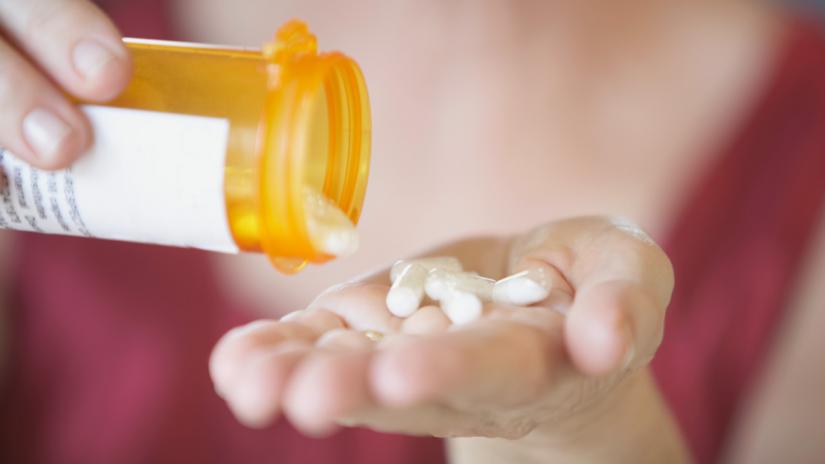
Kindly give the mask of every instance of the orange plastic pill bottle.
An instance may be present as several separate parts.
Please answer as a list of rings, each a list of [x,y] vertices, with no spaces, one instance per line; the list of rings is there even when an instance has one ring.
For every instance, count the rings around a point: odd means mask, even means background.
[[[134,76],[120,97],[104,105],[83,105],[96,134],[93,148],[69,169],[56,172],[38,171],[3,151],[0,167],[5,180],[0,198],[0,226],[13,229],[191,247],[230,252],[264,252],[281,271],[295,272],[308,263],[324,263],[336,255],[323,246],[312,226],[314,218],[328,210],[341,215],[351,228],[358,221],[363,204],[369,169],[371,125],[369,103],[364,79],[356,62],[339,52],[318,53],[315,38],[302,22],[291,21],[279,30],[273,42],[259,50],[219,47],[185,43],[125,39],[133,57]],[[325,203],[319,214],[317,202]]]

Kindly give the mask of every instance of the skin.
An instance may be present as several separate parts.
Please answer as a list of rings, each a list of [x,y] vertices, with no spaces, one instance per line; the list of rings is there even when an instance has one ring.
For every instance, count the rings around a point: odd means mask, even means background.
[[[395,320],[381,305],[387,282],[385,274],[322,293],[308,308],[285,321],[269,320],[231,331],[216,347],[209,367],[217,390],[242,422],[259,427],[283,413],[305,433],[324,434],[341,425],[364,424],[382,430],[453,437],[448,446],[454,462],[513,462],[580,461],[675,462],[688,459],[682,441],[645,367],[657,348],[673,278],[668,261],[656,245],[605,216],[621,213],[660,239],[682,194],[710,159],[702,156],[733,128],[760,88],[778,36],[775,16],[765,8],[742,2],[640,2],[632,7],[606,2],[527,2],[517,10],[507,3],[421,2],[362,2],[358,5],[303,2],[250,1],[248,10],[217,0],[184,1],[178,5],[192,37],[221,42],[258,42],[271,30],[273,18],[309,17],[330,43],[357,56],[367,72],[375,105],[376,153],[394,153],[391,164],[377,156],[371,194],[396,200],[390,205],[370,204],[362,228],[368,245],[357,259],[287,280],[271,274],[261,260],[236,258],[220,264],[228,289],[275,313],[301,307],[324,286],[439,243],[449,243],[433,252],[460,256],[468,267],[497,278],[528,266],[545,266],[557,276],[551,303],[569,307],[565,318],[550,308],[551,300],[533,308],[487,307],[481,321],[462,327],[448,327],[432,307],[417,320]],[[85,120],[58,90],[97,102],[113,96],[128,80],[128,60],[109,21],[86,1],[11,0],[0,3],[0,24],[12,42],[0,48],[0,61],[8,68],[0,77],[0,96],[8,108],[0,122],[0,143],[39,167],[61,167],[73,159],[90,140]],[[788,414],[781,423],[767,419],[787,405],[794,389],[825,377],[822,367],[809,356],[823,349],[821,338],[801,329],[817,315],[813,284],[800,288],[798,322],[786,330],[769,374],[787,376],[787,382],[769,382],[752,401],[753,426],[741,428],[730,459],[785,455],[781,445],[798,439],[811,444],[808,461],[823,452],[821,440],[804,440],[817,428],[798,426],[794,437],[772,441],[786,424],[804,424],[804,416]],[[37,157],[20,130],[25,115],[38,106],[57,112],[72,129],[52,158]],[[88,75],[72,67],[73,48],[87,38],[102,43],[113,55]],[[427,221],[385,221],[399,211]],[[379,342],[361,336],[366,328],[386,334]],[[357,5],[371,12],[370,28],[365,28]],[[825,258],[812,262],[809,274],[825,268]],[[492,232],[493,238],[451,239]],[[404,49],[406,59],[385,64]],[[500,189],[501,178],[518,180]],[[442,53],[447,42],[455,53]],[[588,213],[598,216],[561,219]]]
[[[491,437],[507,439],[495,446],[495,453],[540,461],[554,455],[572,462],[610,459],[620,456],[633,461],[672,462],[687,461],[687,454],[668,412],[661,404],[651,409],[650,398],[658,398],[645,366],[661,340],[663,319],[673,285],[673,273],[666,255],[652,241],[605,218],[591,217],[554,222],[513,240],[471,239],[434,251],[437,255],[450,254],[474,263],[473,271],[499,277],[528,267],[545,268],[554,287],[548,300],[536,307],[487,306],[480,321],[444,329],[444,316],[428,308],[433,321],[411,334],[409,321],[392,316],[385,307],[388,277],[386,272],[361,282],[334,288],[318,297],[307,309],[280,321],[263,321],[231,331],[216,347],[209,366],[217,390],[242,422],[251,427],[266,426],[281,412],[306,433],[324,435],[332,432],[338,424],[367,426],[378,430],[449,437]],[[615,415],[628,418],[628,408],[642,403],[655,419],[643,424],[663,438],[653,447],[645,445],[646,437],[634,426],[616,434],[602,427]],[[363,341],[331,348],[325,342],[327,334],[353,339],[367,329],[385,334],[381,342]],[[475,462],[480,443],[455,441],[452,448],[457,461]],[[551,302],[567,315],[551,309]]]
[[[822,394],[825,384],[825,372],[821,358],[817,355],[825,347],[820,331],[825,323],[825,313],[822,309],[822,302],[825,297],[825,288],[822,284],[822,271],[825,267],[825,241],[820,237],[807,259],[792,306],[794,310],[783,324],[774,350],[769,357],[762,381],[757,385],[739,422],[726,461],[736,463],[815,462],[825,451],[821,438],[822,411],[825,411],[825,398]],[[820,223],[820,230],[825,230],[825,218]]]
[[[0,61],[3,67],[3,76],[0,80],[0,99],[4,104],[4,111],[0,118],[0,144],[31,164],[43,168],[63,167],[82,153],[90,144],[92,137],[88,121],[63,93],[85,100],[100,102],[113,98],[126,86],[130,73],[130,59],[113,24],[92,4],[86,1],[38,0],[33,2],[19,1],[5,1],[0,4],[0,25],[4,33],[4,40],[0,40]],[[25,135],[25,120],[34,111],[47,112],[59,120],[64,127],[51,150],[39,151]]]

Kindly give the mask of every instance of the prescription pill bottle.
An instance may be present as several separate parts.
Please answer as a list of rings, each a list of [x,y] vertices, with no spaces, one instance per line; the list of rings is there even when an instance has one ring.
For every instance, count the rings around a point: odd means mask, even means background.
[[[265,252],[276,266],[284,272],[297,271],[306,263],[323,263],[339,252],[324,246],[317,236],[357,223],[363,203],[369,168],[371,129],[369,103],[364,80],[356,62],[341,53],[317,53],[316,39],[302,22],[292,21],[283,26],[261,51],[149,40],[125,40],[133,56],[134,72],[130,85],[118,98],[104,105],[82,105],[94,128],[95,140],[92,150],[65,171],[49,172],[35,170],[4,151],[0,160],[4,179],[0,209],[0,226],[15,229],[190,247],[229,252]],[[312,231],[313,216],[320,225],[320,231]]]

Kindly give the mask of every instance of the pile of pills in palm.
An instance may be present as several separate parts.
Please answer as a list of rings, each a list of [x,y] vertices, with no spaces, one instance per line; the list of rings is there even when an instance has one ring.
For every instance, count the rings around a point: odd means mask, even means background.
[[[512,275],[498,281],[465,271],[460,261],[453,257],[435,257],[400,261],[392,267],[390,275],[392,285],[387,295],[386,304],[391,313],[399,317],[405,318],[410,316],[420,308],[425,297],[437,302],[444,313],[453,324],[463,324],[474,321],[481,316],[484,303],[492,301],[505,304],[524,306],[537,303],[548,297],[550,286],[544,269],[536,268]]]

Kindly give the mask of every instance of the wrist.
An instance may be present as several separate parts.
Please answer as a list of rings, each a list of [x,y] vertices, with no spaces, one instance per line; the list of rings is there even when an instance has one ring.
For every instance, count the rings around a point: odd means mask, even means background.
[[[548,462],[555,458],[560,462],[688,462],[689,457],[679,430],[653,382],[649,370],[645,368],[633,373],[600,400],[575,413],[568,419],[541,424],[526,436],[515,440],[480,438],[459,438],[449,440],[448,446],[451,463],[516,462],[533,463]]]

